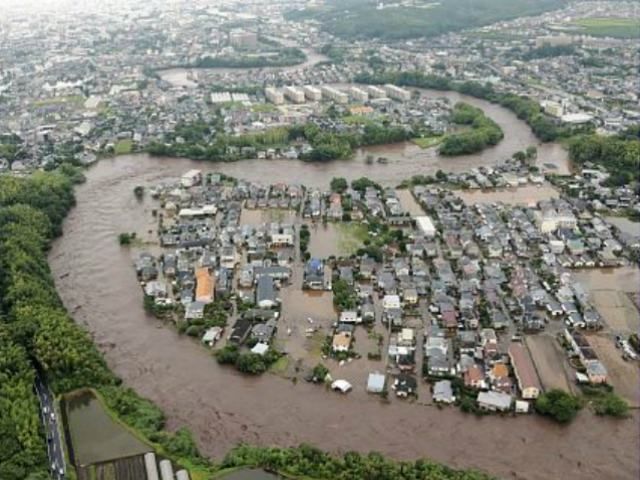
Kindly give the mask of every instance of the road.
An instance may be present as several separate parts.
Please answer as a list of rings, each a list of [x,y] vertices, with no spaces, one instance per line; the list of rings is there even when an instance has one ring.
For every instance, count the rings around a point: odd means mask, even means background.
[[[52,477],[57,480],[62,480],[66,478],[65,472],[66,468],[64,455],[63,440],[59,423],[54,407],[55,401],[51,392],[42,377],[39,374],[36,378],[35,389],[39,399],[41,412],[41,416],[47,441],[47,446],[49,461]]]

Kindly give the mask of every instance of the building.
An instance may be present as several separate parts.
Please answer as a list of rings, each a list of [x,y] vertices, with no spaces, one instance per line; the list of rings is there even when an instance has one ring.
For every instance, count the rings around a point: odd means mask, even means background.
[[[267,309],[274,308],[278,303],[273,280],[270,276],[265,275],[259,277],[257,281],[256,292],[256,303],[257,307]]]
[[[428,216],[419,216],[415,217],[416,225],[420,233],[426,237],[431,238],[435,237],[436,233],[436,229],[430,217]]]
[[[297,87],[293,86],[287,86],[283,88],[284,97],[294,103],[304,103],[305,99],[305,92],[301,89]]]
[[[196,286],[195,301],[207,304],[214,302],[214,290],[215,280],[213,274],[209,272],[209,269],[205,267],[200,267],[195,269]]]
[[[366,102],[368,99],[368,93],[364,90],[358,87],[353,86],[349,90],[350,97],[355,101],[358,102]]]
[[[267,87],[265,90],[265,96],[268,101],[276,105],[280,105],[284,103],[284,97],[283,93],[279,90],[273,87]]]
[[[332,87],[328,86],[323,86],[321,90],[322,96],[334,101],[335,102],[341,104],[347,104],[349,100],[349,96],[345,93]]]
[[[322,91],[318,88],[314,86],[304,86],[303,89],[305,95],[308,100],[313,101],[320,101],[322,98]]]
[[[511,395],[504,393],[495,391],[479,392],[477,399],[478,406],[482,409],[490,411],[507,411],[511,408],[512,400]]]
[[[411,98],[411,92],[407,90],[397,86],[390,84],[385,84],[384,88],[386,92],[389,97],[395,100],[402,101],[409,101]]]
[[[197,185],[201,183],[202,179],[202,171],[195,169],[189,171],[182,175],[181,180],[181,185],[188,188]]]
[[[370,98],[375,99],[380,98],[384,98],[386,97],[386,93],[384,89],[377,86],[371,85],[367,87],[368,94]]]
[[[434,402],[441,403],[451,404],[455,402],[455,397],[453,393],[452,385],[450,380],[442,380],[435,383],[433,387],[433,393],[432,397]]]
[[[332,343],[332,350],[335,352],[346,352],[350,349],[351,341],[352,337],[350,333],[346,331],[342,331],[337,333],[333,336]]]
[[[367,392],[372,393],[381,393],[384,391],[386,378],[384,374],[378,372],[374,372],[369,374],[367,384]]]
[[[528,352],[522,343],[516,342],[512,342],[508,349],[508,353],[515,376],[523,399],[535,399],[541,394],[541,385],[532,360]]]
[[[230,31],[228,36],[229,44],[235,47],[246,48],[255,48],[258,42],[258,38],[256,33],[240,29],[235,29]]]

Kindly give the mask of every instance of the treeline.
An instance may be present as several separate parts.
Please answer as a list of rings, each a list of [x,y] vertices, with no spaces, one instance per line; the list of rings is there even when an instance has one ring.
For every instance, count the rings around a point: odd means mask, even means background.
[[[636,125],[615,136],[585,135],[578,136],[569,143],[569,158],[576,164],[582,166],[589,163],[603,167],[612,175],[606,181],[609,186],[619,186],[626,185],[633,181],[640,181],[640,125]]]
[[[465,131],[446,135],[441,144],[439,150],[440,154],[449,156],[454,155],[461,155],[475,153],[481,151],[487,147],[495,145],[504,137],[503,132],[499,125],[489,118],[485,116],[483,110],[464,103],[460,102],[455,105],[450,117],[450,121],[455,124],[468,126],[472,128]]]
[[[183,157],[199,160],[230,162],[255,157],[255,150],[262,149],[277,148],[281,149],[303,142],[308,142],[312,149],[300,156],[303,160],[316,161],[324,161],[349,158],[355,149],[364,146],[401,142],[414,136],[413,130],[398,126],[386,126],[375,124],[367,124],[363,128],[345,132],[335,132],[324,129],[312,123],[270,129],[263,132],[238,135],[218,135],[212,138],[211,127],[200,122],[195,122],[191,130],[188,125],[180,125],[167,139],[168,143],[152,142],[145,149],[150,154],[162,156]],[[176,142],[177,137],[183,138],[184,142]]]
[[[184,435],[178,439],[161,429],[164,424],[160,414],[134,393],[119,386],[121,382],[109,369],[87,333],[72,321],[58,297],[47,261],[46,254],[50,241],[61,232],[62,221],[74,202],[72,178],[81,179],[75,170],[67,167],[63,170],[35,173],[26,179],[0,175],[0,479],[41,479],[47,470],[46,444],[40,423],[38,402],[33,389],[36,367],[41,369],[55,393],[60,394],[80,387],[94,387],[102,392],[110,406],[121,416],[141,430],[168,451],[196,451],[192,440],[188,449]],[[204,462],[199,455],[184,455],[189,462]]]
[[[568,137],[580,133],[592,133],[593,125],[571,126],[555,120],[543,112],[541,106],[535,101],[525,96],[498,92],[489,84],[483,84],[471,81],[462,82],[453,80],[437,75],[427,75],[417,71],[394,72],[386,71],[385,72],[367,73],[356,75],[354,81],[366,84],[381,84],[390,83],[401,86],[454,91],[498,104],[514,112],[518,118],[526,122],[540,141],[547,142]]]
[[[555,45],[545,44],[540,47],[536,48],[529,51],[522,55],[522,59],[527,61],[535,59],[550,58],[554,57],[571,55],[575,53],[575,47],[572,45]]]
[[[261,448],[242,445],[229,452],[223,460],[222,467],[227,468],[250,466],[301,478],[312,478],[318,480],[359,480],[363,479],[388,480],[488,480],[493,477],[473,470],[461,471],[425,460],[394,462],[377,453],[362,454],[355,452],[348,452],[339,457],[332,456],[314,447],[304,444],[296,448]]]

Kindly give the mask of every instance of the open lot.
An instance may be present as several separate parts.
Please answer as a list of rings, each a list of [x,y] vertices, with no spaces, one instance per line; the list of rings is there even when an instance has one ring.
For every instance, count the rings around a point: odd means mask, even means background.
[[[632,333],[637,332],[640,328],[640,314],[627,294],[617,290],[596,290],[591,293],[596,306],[608,326],[616,333]]]
[[[585,18],[574,21],[572,25],[579,28],[580,33],[600,37],[629,38],[640,38],[640,20],[636,18],[618,18],[609,17],[605,18]]]
[[[617,393],[628,401],[633,406],[640,407],[640,365],[635,361],[626,361],[622,359],[622,355],[620,350],[616,348],[612,338],[600,334],[589,336],[589,342],[595,350],[598,357],[606,367],[608,374],[609,382],[614,388]]]
[[[361,247],[368,233],[365,225],[354,223],[334,223],[320,224],[314,223],[309,226],[310,234],[309,251],[312,257],[325,258],[332,256],[348,256],[354,253]]]
[[[557,388],[569,392],[574,391],[573,382],[569,381],[568,376],[570,369],[565,355],[557,341],[554,337],[546,335],[531,335],[526,337],[526,344],[530,352],[543,387],[546,390]]]

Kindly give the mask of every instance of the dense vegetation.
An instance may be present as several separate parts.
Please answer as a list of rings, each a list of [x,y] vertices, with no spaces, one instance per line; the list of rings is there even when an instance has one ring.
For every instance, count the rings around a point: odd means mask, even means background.
[[[444,2],[417,1],[411,6],[398,6],[376,9],[378,2],[374,0],[331,0],[326,6],[292,11],[286,16],[293,20],[301,20],[312,19],[321,22],[323,29],[336,36],[347,38],[380,38],[390,40],[434,36],[453,31],[490,24],[502,20],[540,13],[559,8],[566,4],[566,0],[475,0],[471,2],[464,0],[448,0]]]
[[[442,76],[432,75],[427,75],[417,71],[399,72],[384,71],[370,74],[364,73],[356,76],[355,81],[368,84],[380,84],[391,83],[402,86],[425,88],[445,91],[450,90],[499,104],[515,113],[519,118],[527,123],[537,138],[544,142],[554,141],[560,138],[566,138],[578,133],[590,133],[593,129],[592,125],[578,126],[570,126],[557,121],[543,113],[541,106],[535,101],[525,96],[521,96],[510,93],[497,92],[490,84],[482,84],[474,81],[458,82]]]
[[[306,142],[312,147],[311,151],[300,156],[303,160],[316,161],[324,161],[350,158],[355,148],[370,145],[393,143],[409,139],[415,134],[411,131],[399,126],[386,126],[375,124],[368,124],[361,128],[346,132],[335,132],[326,130],[312,123],[270,129],[264,132],[239,135],[222,135],[212,136],[211,126],[198,122],[188,125],[179,125],[169,137],[167,143],[151,143],[146,150],[155,155],[183,157],[199,160],[230,162],[248,158],[255,158],[257,149],[286,148],[296,143]]]
[[[363,479],[380,480],[485,480],[492,478],[485,474],[473,471],[458,471],[442,465],[423,460],[412,462],[392,462],[376,452],[364,455],[354,452],[349,452],[340,457],[334,457],[316,448],[306,445],[295,448],[257,448],[242,444],[228,453],[223,462],[223,467],[228,468],[248,465],[265,469],[269,471],[281,472],[292,476],[325,480],[359,480]]]
[[[248,56],[236,55],[230,56],[204,57],[197,61],[193,67],[198,68],[251,68],[280,67],[296,65],[302,63],[306,60],[306,56],[303,51],[297,48],[283,48],[277,51],[277,55],[254,55]]]
[[[569,157],[577,165],[584,166],[590,163],[604,167],[611,175],[607,180],[607,184],[614,186],[625,185],[632,181],[640,181],[640,125],[636,125],[617,135],[607,137],[593,134],[589,135],[580,135],[570,141],[569,148]]]
[[[0,479],[40,478],[47,470],[46,449],[39,418],[39,409],[33,386],[37,368],[41,369],[56,394],[84,387],[92,387],[101,390],[108,404],[128,422],[133,424],[168,451],[195,452],[193,441],[186,449],[187,439],[162,431],[163,419],[159,411],[134,393],[119,386],[120,382],[110,371],[88,335],[71,320],[57,295],[47,262],[46,253],[51,238],[61,233],[62,220],[74,202],[72,179],[82,179],[74,169],[67,168],[49,173],[38,172],[27,178],[0,176]],[[203,461],[199,456],[190,453],[184,455],[190,463]]]
[[[280,352],[270,348],[264,355],[253,353],[249,351],[242,352],[236,345],[230,344],[215,352],[215,355],[218,362],[222,365],[234,365],[237,370],[243,373],[253,375],[259,375],[267,371],[271,365],[275,363],[282,355]]]
[[[562,390],[556,389],[552,389],[540,395],[537,399],[535,405],[535,410],[542,415],[548,416],[560,423],[568,423],[575,418],[578,412],[582,407],[581,399],[570,394]]]
[[[540,47],[536,48],[529,51],[522,55],[522,59],[527,61],[535,59],[539,59],[571,55],[575,53],[575,47],[572,45],[553,45],[545,44]]]
[[[457,133],[450,134],[445,136],[439,148],[440,153],[447,156],[469,154],[478,152],[489,146],[496,145],[504,136],[500,127],[492,120],[484,115],[483,110],[464,103],[457,103],[454,107],[449,120],[454,124],[468,126],[470,129]]]

